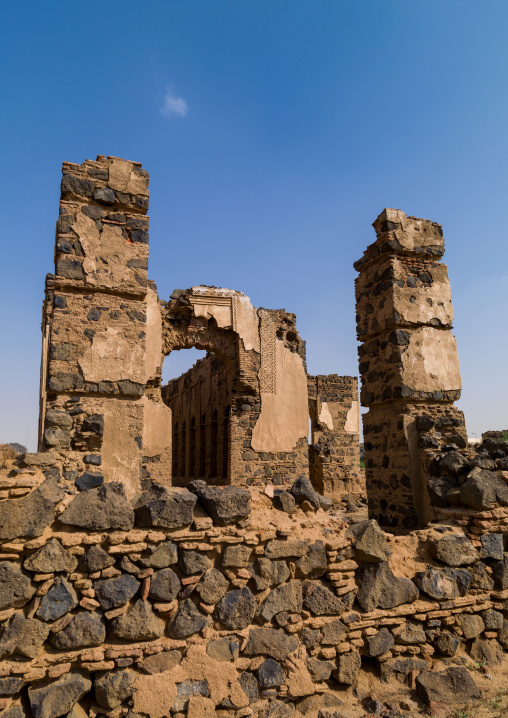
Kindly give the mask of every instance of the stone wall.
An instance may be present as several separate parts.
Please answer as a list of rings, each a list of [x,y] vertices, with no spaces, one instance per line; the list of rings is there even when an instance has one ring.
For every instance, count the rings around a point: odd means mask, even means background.
[[[356,281],[357,317],[361,383],[361,403],[370,409],[363,419],[367,487],[370,515],[382,525],[398,532],[408,531],[429,521],[434,515],[427,485],[430,464],[437,449],[448,444],[465,448],[467,440],[463,414],[452,403],[460,397],[461,386],[456,342],[451,332],[453,315],[447,269],[439,260],[445,252],[441,226],[429,221],[406,216],[401,210],[386,209],[374,223],[377,238],[355,265],[360,274]]]
[[[308,376],[309,410],[311,421],[311,444],[309,448],[310,479],[317,490],[327,496],[335,498],[365,496],[365,482],[363,472],[360,471],[360,447],[359,443],[360,421],[358,395],[358,381],[356,377],[344,377],[336,375],[320,376]]]
[[[152,403],[161,406],[160,398],[145,396],[145,384],[157,380],[157,370],[145,359],[152,329],[146,315],[155,286],[147,281],[148,255],[148,173],[137,163],[99,156],[95,162],[87,160],[81,165],[64,162],[59,217],[56,230],[55,259],[55,276],[48,275],[43,314],[43,355],[41,365],[41,409],[39,448],[55,450],[65,457],[66,471],[77,474],[86,469],[94,472],[98,468],[112,480],[122,480],[130,496],[139,488],[144,428]]]
[[[194,392],[192,370],[186,380],[165,389],[166,402],[162,402],[161,379],[163,359],[173,351],[194,347],[206,350],[220,360],[228,398],[217,402],[205,418],[205,477],[218,483],[247,484],[284,483],[309,472],[308,443],[308,409],[305,345],[297,333],[295,315],[281,310],[256,309],[242,292],[203,285],[173,292],[168,302],[159,300],[154,283],[148,280],[148,174],[136,163],[99,156],[95,162],[87,160],[81,165],[64,163],[55,254],[55,275],[47,276],[43,318],[39,450],[53,450],[65,458],[66,472],[80,473],[84,467],[110,480],[123,482],[130,497],[140,488],[140,481],[149,478],[166,485],[181,484],[201,476],[202,457],[197,458],[197,422],[201,433],[203,396],[198,401],[185,393]],[[182,458],[182,427],[185,419],[186,447],[193,437],[194,451]],[[219,373],[199,368],[201,384],[218,380]],[[172,438],[180,442],[173,457]],[[185,392],[178,399],[175,394],[176,385]],[[172,421],[172,407],[181,418]]]
[[[358,334],[361,339],[362,402],[370,408],[364,424],[370,519],[353,500],[345,513],[337,500],[359,486],[355,378],[306,376],[305,345],[296,331],[295,316],[280,310],[255,309],[241,292],[202,286],[174,291],[168,302],[160,301],[147,277],[147,176],[137,164],[100,156],[97,161],[64,166],[61,213],[57,230],[56,275],[47,279],[43,326],[40,454],[0,453],[0,707],[3,718],[124,718],[289,717],[298,713],[314,718],[347,703],[380,706],[372,696],[372,680],[411,684],[411,705],[444,711],[441,699],[469,705],[481,695],[466,667],[501,665],[508,643],[508,443],[487,437],[472,453],[467,446],[463,416],[452,406],[460,391],[456,350],[450,330],[452,314],[440,226],[387,209],[375,223],[378,238],[357,265]],[[216,487],[194,476],[202,455],[195,452],[198,433],[172,436],[172,421],[197,419],[206,404],[213,414],[230,405],[229,473],[225,478],[217,447],[217,473],[206,460],[204,477],[249,485]],[[162,360],[169,352],[194,346],[210,354],[200,363],[161,392]],[[309,399],[313,427],[312,484],[306,473]],[[213,432],[205,417],[205,444],[213,445]],[[200,381],[209,393],[208,405],[196,389]],[[186,487],[171,487],[173,457],[176,477]]]
[[[48,453],[7,461],[0,475],[3,487],[11,476],[12,492],[24,486],[24,492],[0,501],[0,695],[6,718],[109,715],[116,718],[128,714],[154,718],[208,715],[291,715],[295,709],[308,716],[352,700],[351,687],[359,700],[364,696],[360,672],[376,668],[381,680],[414,678],[423,698],[433,664],[460,672],[462,698],[469,660],[496,665],[508,647],[506,526],[468,538],[459,527],[438,525],[400,537],[381,532],[376,522],[339,515],[306,483],[298,480],[288,492],[276,492],[271,500],[261,489],[219,488],[197,481],[180,490],[145,482],[140,493],[130,502],[120,484],[112,482],[90,489],[85,476],[72,483],[62,473],[58,459]]]

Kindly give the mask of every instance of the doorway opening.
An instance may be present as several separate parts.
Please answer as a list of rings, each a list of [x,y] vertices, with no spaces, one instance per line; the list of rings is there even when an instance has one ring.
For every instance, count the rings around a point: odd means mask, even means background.
[[[227,485],[230,479],[232,380],[223,362],[213,353],[193,349],[173,350],[166,359],[163,375],[167,382],[162,388],[162,400],[172,411],[172,486],[185,486],[192,480],[201,479],[212,485]],[[189,358],[193,365],[182,374],[174,376],[180,367],[189,366]]]

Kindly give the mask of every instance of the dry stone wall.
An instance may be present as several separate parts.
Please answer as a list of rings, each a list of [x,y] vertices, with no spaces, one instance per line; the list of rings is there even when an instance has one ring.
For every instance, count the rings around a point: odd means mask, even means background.
[[[503,661],[503,648],[508,648],[508,583],[506,579],[506,527],[468,538],[459,527],[437,524],[403,537],[384,533],[375,521],[342,515],[304,479],[272,492],[234,487],[214,487],[195,480],[186,488],[168,488],[148,481],[130,502],[121,484],[111,482],[92,489],[74,485],[63,476],[57,458],[47,453],[5,460],[0,480],[29,488],[28,494],[0,500],[0,706],[8,718],[73,716],[225,716],[313,715],[352,699],[351,689],[361,690],[360,671],[376,665],[381,680],[416,678],[422,698],[435,692],[435,676],[446,682],[456,672],[471,681],[465,667],[472,661],[494,665]],[[447,668],[439,674],[429,671],[436,662]],[[467,697],[479,697],[473,681]]]

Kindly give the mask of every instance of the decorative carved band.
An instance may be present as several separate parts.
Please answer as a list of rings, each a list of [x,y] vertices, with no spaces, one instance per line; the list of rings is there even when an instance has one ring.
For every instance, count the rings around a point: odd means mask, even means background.
[[[225,306],[229,306],[231,310],[231,325],[234,331],[237,331],[237,297],[239,293],[232,290],[217,290],[193,289],[189,299],[191,305]]]
[[[275,332],[275,327],[268,312],[263,310],[259,311],[260,323],[260,332],[261,364],[259,373],[260,389],[261,393],[276,393],[276,360],[275,343],[276,339]]]

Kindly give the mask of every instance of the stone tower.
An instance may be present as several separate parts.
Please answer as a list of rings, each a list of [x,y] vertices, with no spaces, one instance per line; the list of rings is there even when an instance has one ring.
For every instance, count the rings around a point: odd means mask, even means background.
[[[360,273],[356,281],[357,319],[361,383],[361,403],[370,410],[363,418],[368,499],[370,516],[395,532],[404,532],[424,524],[433,517],[427,485],[430,461],[436,449],[446,443],[466,447],[466,435],[463,414],[454,407],[454,402],[460,397],[461,385],[456,341],[451,331],[453,314],[447,267],[439,261],[445,252],[441,225],[430,221],[407,216],[401,210],[385,209],[373,224],[377,237],[354,267]]]

